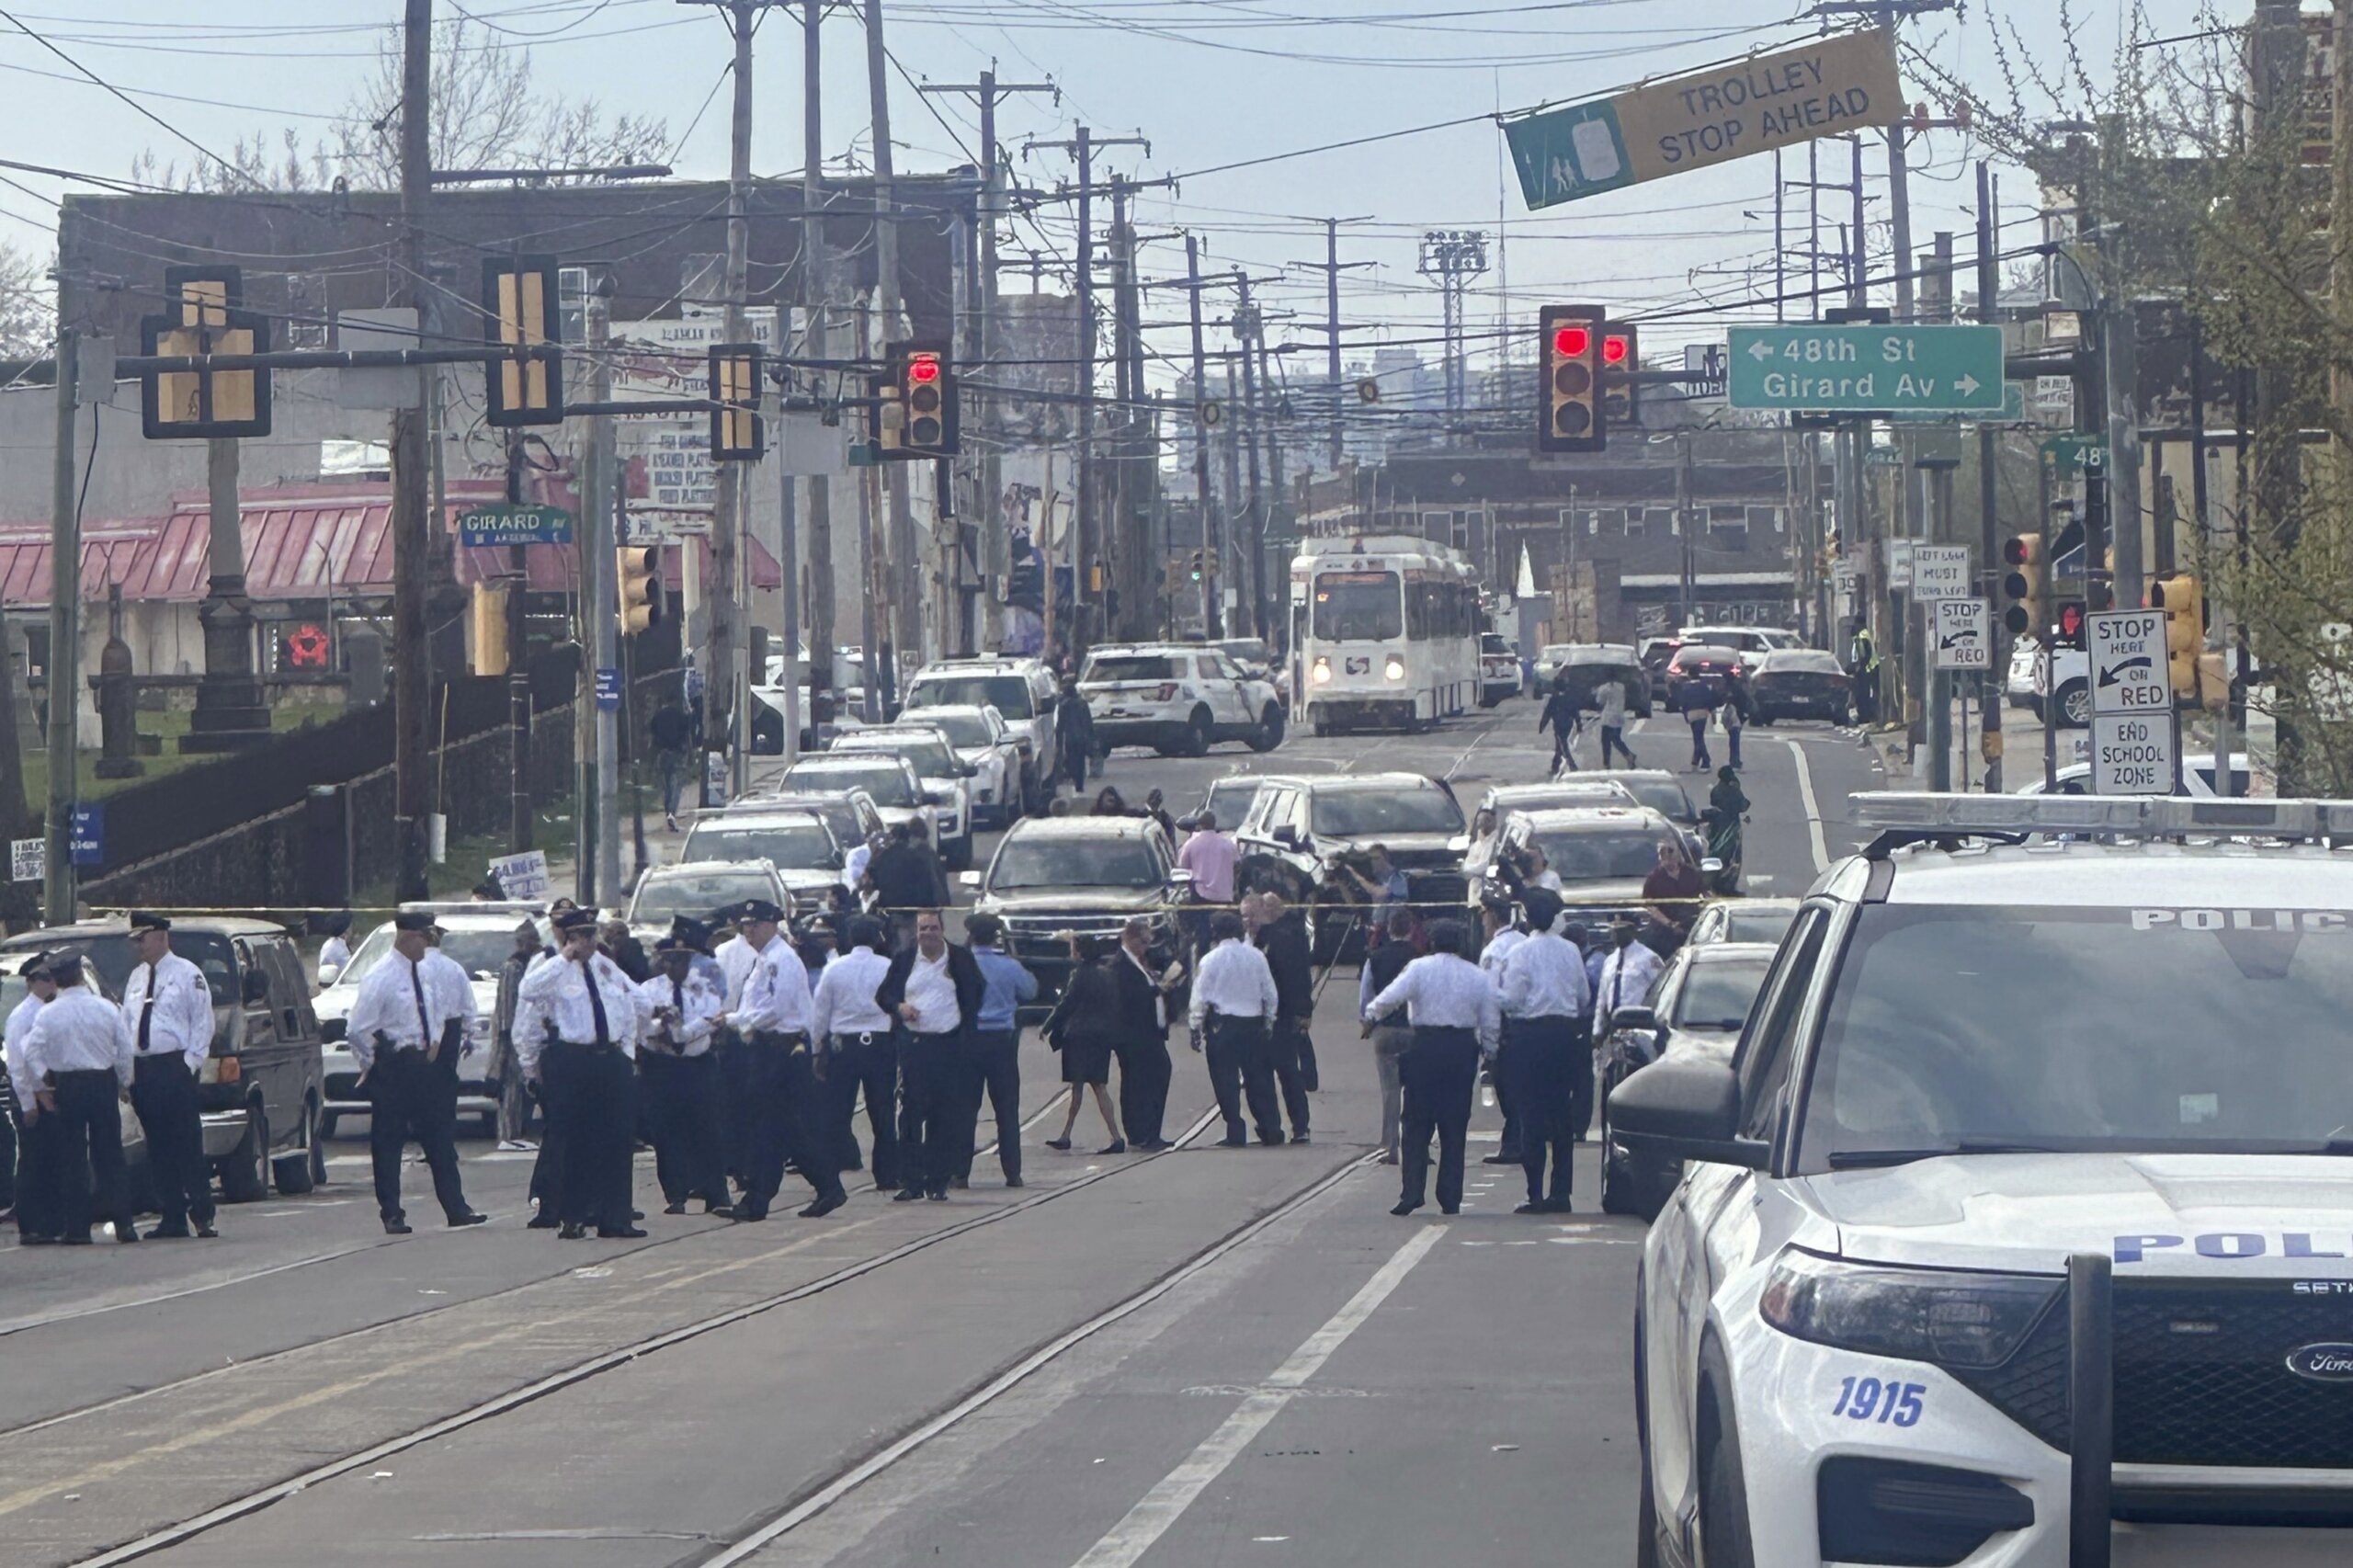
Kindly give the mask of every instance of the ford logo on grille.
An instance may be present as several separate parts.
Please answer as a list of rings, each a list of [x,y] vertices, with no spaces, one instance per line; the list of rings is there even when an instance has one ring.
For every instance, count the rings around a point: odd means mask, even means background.
[[[2299,1377],[2319,1381],[2353,1382],[2353,1343],[2317,1343],[2298,1347],[2290,1351],[2286,1358],[2289,1369]]]

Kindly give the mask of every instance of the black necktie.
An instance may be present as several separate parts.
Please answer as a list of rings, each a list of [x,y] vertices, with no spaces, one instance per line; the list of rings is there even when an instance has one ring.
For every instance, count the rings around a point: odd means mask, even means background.
[[[137,1045],[138,1052],[142,1055],[149,1054],[152,1028],[152,1017],[155,998],[156,971],[151,964],[148,971],[146,991],[139,1024]]]
[[[592,960],[582,966],[590,1007],[594,1017],[595,1043],[601,1048],[610,1044],[609,1024],[606,1009],[596,979]]]
[[[413,962],[411,971],[412,982],[420,1025],[420,1046],[429,1051],[435,1043],[434,1036],[421,978],[421,966]]]

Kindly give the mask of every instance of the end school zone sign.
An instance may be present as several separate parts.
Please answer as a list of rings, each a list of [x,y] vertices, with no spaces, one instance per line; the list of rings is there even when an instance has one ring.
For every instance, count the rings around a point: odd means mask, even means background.
[[[1606,98],[1537,112],[1505,123],[1506,135],[1529,207],[1540,208],[1893,119],[1903,111],[1892,36],[1873,28],[1652,83]]]

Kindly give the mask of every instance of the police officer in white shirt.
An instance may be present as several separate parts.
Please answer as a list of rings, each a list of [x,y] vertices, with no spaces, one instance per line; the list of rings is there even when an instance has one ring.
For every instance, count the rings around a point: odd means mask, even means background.
[[[35,1016],[23,1039],[24,1079],[34,1088],[31,1108],[40,1121],[53,1121],[45,1153],[52,1166],[60,1242],[70,1246],[90,1244],[93,1216],[100,1210],[111,1215],[118,1243],[138,1242],[120,1142],[119,1097],[134,1082],[134,1040],[124,1012],[84,985],[79,956],[63,953],[48,967],[57,993]]]
[[[653,1015],[637,1059],[666,1214],[684,1214],[690,1199],[701,1198],[707,1214],[732,1218],[719,1136],[719,1085],[711,1040],[725,1000],[714,966],[698,967],[699,953],[688,934],[675,928],[654,947],[655,972],[640,985]]]
[[[25,960],[17,971],[27,983],[27,994],[8,1014],[0,1055],[4,1055],[10,1095],[9,1113],[15,1117],[14,1173],[17,1178],[14,1204],[20,1245],[55,1244],[60,1235],[57,1183],[60,1164],[50,1152],[59,1118],[40,1115],[38,1095],[42,1085],[28,1074],[24,1049],[32,1023],[57,989],[49,969],[57,955],[42,951]]]
[[[1213,1093],[1227,1130],[1222,1147],[1244,1147],[1248,1143],[1241,1108],[1245,1098],[1261,1143],[1272,1145],[1285,1142],[1269,1052],[1269,1030],[1279,1005],[1278,989],[1265,954],[1246,942],[1245,923],[1237,913],[1221,909],[1211,920],[1211,949],[1201,960],[1190,998],[1189,1019],[1193,1047],[1203,1050]]]
[[[1443,1213],[1458,1214],[1461,1199],[1467,1129],[1481,1052],[1492,1053],[1500,1042],[1498,998],[1484,974],[1463,955],[1469,934],[1460,920],[1437,921],[1429,929],[1431,953],[1410,963],[1363,1010],[1369,1024],[1403,1006],[1414,1029],[1414,1042],[1399,1062],[1404,1085],[1402,1199],[1390,1212],[1402,1218],[1422,1208],[1426,1197],[1431,1134],[1437,1132],[1440,1150],[1436,1192]]]
[[[1571,1150],[1575,1085],[1581,1074],[1590,1096],[1591,1052],[1585,1024],[1590,1002],[1582,955],[1557,930],[1563,906],[1557,895],[1532,888],[1523,897],[1529,933],[1509,954],[1503,966],[1499,997],[1510,1040],[1501,1070],[1509,1079],[1511,1102],[1519,1119],[1521,1163],[1527,1177],[1529,1199],[1517,1210],[1522,1213],[1568,1212],[1572,1203]]]
[[[433,1059],[439,1079],[439,1091],[446,1103],[453,1137],[462,1062],[473,1050],[472,1039],[479,1011],[472,977],[461,964],[440,949],[442,930],[437,924],[426,932],[427,949],[420,962],[425,986],[441,1006],[444,1021],[440,1050]]]
[[[827,961],[813,993],[813,1036],[823,1050],[815,1064],[820,1074],[821,1146],[835,1152],[835,1168],[846,1172],[862,1167],[854,1120],[862,1088],[873,1148],[871,1172],[879,1189],[895,1190],[899,1177],[897,1119],[897,1055],[892,1021],[873,998],[890,968],[887,928],[879,917],[860,915],[850,919],[847,930],[848,948]]]
[[[199,1076],[208,1058],[216,1024],[210,987],[198,966],[170,950],[170,920],[143,911],[130,916],[131,942],[138,960],[125,984],[122,1007],[132,1027],[137,1053],[131,1096],[141,1123],[162,1218],[150,1237],[185,1238],[190,1235],[216,1237],[210,1165],[204,1153],[198,1095]]]
[[[1493,1079],[1504,1123],[1497,1153],[1484,1157],[1483,1163],[1492,1165],[1518,1165],[1521,1158],[1521,1123],[1513,1092],[1514,1078],[1511,1062],[1515,1048],[1515,1028],[1508,1007],[1505,1011],[1502,1040],[1493,1066]],[[1483,940],[1478,958],[1479,966],[1500,993],[1504,965],[1513,950],[1527,939],[1527,934],[1513,924],[1513,910],[1509,899],[1491,894],[1482,901],[1481,913]]]
[[[634,1127],[632,1058],[649,1010],[644,996],[619,966],[598,950],[596,915],[574,908],[553,922],[563,946],[556,957],[540,961],[525,977],[517,992],[520,1007],[547,1025],[517,1029],[517,1055],[526,1075],[541,1081],[551,1138],[562,1142],[557,1202],[562,1239],[580,1239],[593,1222],[600,1238],[640,1238],[646,1233],[634,1225],[631,1170]]]
[[[819,1112],[810,1045],[811,997],[806,966],[780,931],[786,912],[772,902],[753,899],[743,905],[737,927],[757,954],[757,962],[745,984],[741,1003],[724,1020],[743,1037],[744,1092],[749,1121],[749,1146],[744,1153],[742,1176],[746,1187],[733,1207],[736,1220],[763,1221],[780,1187],[788,1161],[814,1189],[814,1199],[799,1212],[804,1217],[821,1217],[846,1204],[847,1195],[830,1152],[816,1137]]]
[[[454,1229],[483,1223],[488,1216],[472,1210],[463,1194],[454,1141],[454,1097],[446,1088],[438,1059],[450,1049],[449,1025],[463,1022],[447,985],[436,985],[428,969],[434,960],[457,968],[427,946],[435,920],[428,913],[404,910],[395,915],[392,951],[363,978],[347,1025],[347,1041],[369,1094],[370,1151],[377,1200],[386,1234],[410,1234],[401,1199],[401,1165],[406,1144],[413,1139],[421,1148],[448,1224]],[[472,1006],[471,986],[463,987],[467,1013]]]

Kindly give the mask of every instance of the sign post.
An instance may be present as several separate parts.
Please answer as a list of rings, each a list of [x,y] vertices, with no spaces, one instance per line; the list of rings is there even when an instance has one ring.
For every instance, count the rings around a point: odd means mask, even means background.
[[[2177,730],[2165,631],[2164,610],[2098,611],[2086,616],[2086,645],[2092,690],[2091,753],[2093,793],[2107,795],[2167,795],[2176,791],[2179,778]]]
[[[1949,671],[1982,672],[1991,669],[1990,602],[1983,597],[1942,597],[1933,601],[1933,667]]]
[[[1538,209],[1782,147],[1887,124],[1904,114],[1892,30],[1872,28],[1831,36],[1805,45],[1649,83],[1616,96],[1540,111],[1506,122],[1504,131],[1527,205]]]
[[[1936,324],[1806,324],[1729,329],[1727,401],[1739,409],[1878,414],[1969,413],[2001,414],[2006,392],[2003,336],[1998,326]]]

